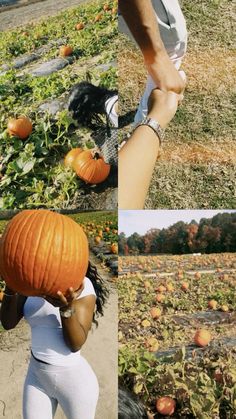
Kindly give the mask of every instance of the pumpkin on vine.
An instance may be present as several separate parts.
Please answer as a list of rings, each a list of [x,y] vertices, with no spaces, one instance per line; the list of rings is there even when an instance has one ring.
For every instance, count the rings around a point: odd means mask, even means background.
[[[103,158],[97,151],[93,150],[86,150],[79,154],[74,160],[73,167],[78,176],[87,183],[92,184],[97,184],[102,182],[109,176],[111,166],[105,162]]]
[[[72,47],[71,47],[68,45],[64,45],[60,47],[59,51],[59,55],[63,57],[69,56],[72,55],[73,51]]]
[[[64,164],[66,167],[70,167],[73,168],[73,166],[75,159],[83,150],[84,149],[78,148],[73,148],[67,153],[64,159]]]
[[[32,122],[29,117],[23,116],[21,116],[17,118],[12,118],[8,120],[7,130],[10,135],[18,137],[21,139],[25,139],[29,137],[29,136],[32,132],[33,126],[32,127]]]
[[[77,290],[84,279],[88,265],[88,259],[89,255],[87,238],[82,228],[74,221],[69,217],[47,210],[24,210],[15,216],[8,224],[2,237],[0,244],[0,273],[1,277],[12,290],[26,296],[48,295],[55,296],[59,289],[64,294],[70,286]]]

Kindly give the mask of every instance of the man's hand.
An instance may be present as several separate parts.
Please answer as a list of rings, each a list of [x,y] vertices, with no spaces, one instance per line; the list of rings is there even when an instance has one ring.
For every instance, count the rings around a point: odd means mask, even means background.
[[[167,53],[161,38],[159,29],[151,0],[124,0],[119,0],[119,8],[125,20],[143,55],[145,64],[148,72],[156,84],[156,87],[166,92],[174,92],[178,94],[182,93],[185,87],[185,83],[171,61]]]
[[[177,94],[183,93],[185,86],[185,82],[176,69],[173,64],[168,55],[164,52],[159,52],[154,61],[150,62],[145,61],[148,72],[156,84],[157,88],[165,92],[173,92]]]

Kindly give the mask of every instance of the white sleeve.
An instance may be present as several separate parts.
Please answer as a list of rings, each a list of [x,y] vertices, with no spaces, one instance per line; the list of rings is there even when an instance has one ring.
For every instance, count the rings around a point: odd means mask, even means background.
[[[78,299],[85,297],[89,295],[93,295],[96,296],[95,290],[91,281],[89,278],[85,277],[83,282],[84,286],[84,288],[80,295],[79,295]]]

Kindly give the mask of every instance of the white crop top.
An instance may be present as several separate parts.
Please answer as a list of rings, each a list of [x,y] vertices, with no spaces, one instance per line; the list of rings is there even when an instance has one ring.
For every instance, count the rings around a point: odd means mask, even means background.
[[[38,359],[43,361],[52,365],[65,366],[74,365],[78,363],[78,358],[80,355],[80,351],[75,352],[71,352],[64,340],[60,315],[58,307],[55,307],[44,299],[40,297],[28,297],[24,305],[24,317],[31,327],[31,346],[33,355]],[[84,288],[78,299],[82,298],[89,295],[94,295],[96,296],[94,288],[91,281],[85,276],[84,283]]]

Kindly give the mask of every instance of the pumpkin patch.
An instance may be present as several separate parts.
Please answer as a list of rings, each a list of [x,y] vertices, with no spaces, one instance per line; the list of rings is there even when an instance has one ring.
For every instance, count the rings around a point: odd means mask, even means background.
[[[87,79],[87,69],[92,84],[110,89],[117,89],[117,71],[115,66],[117,27],[117,17],[111,13],[111,9],[117,5],[117,1],[94,1],[85,2],[64,10],[54,16],[46,16],[41,20],[8,30],[0,32],[0,83],[1,87],[0,152],[1,159],[0,188],[0,208],[4,210],[19,208],[66,208],[79,209],[88,208],[91,204],[89,187],[76,174],[67,169],[67,153],[74,148],[93,149],[96,145],[92,129],[79,127],[72,118],[68,108],[67,98],[73,86]],[[110,182],[102,188],[93,188],[93,204],[97,209],[101,201],[105,203],[111,189],[117,187],[116,176],[112,177]],[[108,5],[110,10],[103,10],[103,5]],[[95,22],[96,15],[102,16],[99,21]],[[103,68],[105,62],[107,68]],[[102,117],[104,124],[106,119]]]
[[[119,257],[119,278],[118,282],[119,304],[119,377],[120,385],[135,393],[155,418],[170,417],[174,419],[200,418],[204,411],[204,419],[233,417],[235,406],[234,390],[236,382],[236,355],[235,314],[236,310],[235,277],[236,268],[235,253],[224,253],[220,254],[184,255],[152,255],[140,256],[130,255]],[[222,280],[223,273],[226,279]]]

